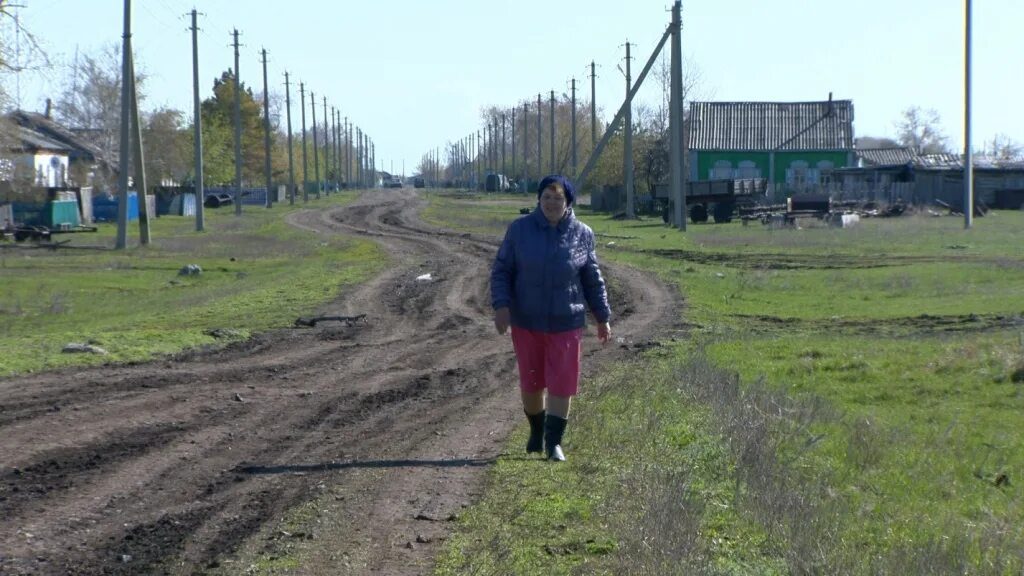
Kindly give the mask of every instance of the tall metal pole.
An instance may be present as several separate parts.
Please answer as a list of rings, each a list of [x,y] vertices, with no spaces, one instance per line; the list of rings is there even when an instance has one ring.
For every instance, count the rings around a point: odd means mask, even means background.
[[[549,120],[550,128],[550,172],[552,174],[561,172],[556,163],[555,130],[555,95],[554,90],[550,90],[550,116]]]
[[[204,192],[202,131],[201,110],[201,103],[199,93],[199,73],[197,12],[194,8],[191,12],[192,24],[193,76],[194,132],[194,162],[195,184],[195,205],[196,232],[203,232],[205,225],[204,212],[204,202],[205,196]]]
[[[971,76],[972,0],[965,0],[965,79],[964,166],[964,206],[963,210],[964,216],[964,229],[970,229],[973,224],[974,201],[973,180],[973,159],[971,147]]]
[[[295,197],[295,180],[293,150],[293,139],[291,118],[290,91],[289,75],[287,71],[285,73],[286,99],[287,138],[289,169],[289,178],[288,193],[289,205],[294,205]]]
[[[239,217],[242,213],[242,173],[241,140],[240,88],[239,59],[239,53],[238,32],[236,28],[233,30],[234,62],[235,67],[234,74],[234,104],[233,109],[234,131],[235,175],[235,196],[234,200],[235,210],[235,215]]]
[[[316,190],[316,198],[320,199],[321,195],[320,172],[319,159],[317,126],[315,114],[316,110],[315,95],[313,91],[310,91],[311,115],[313,152],[314,160],[314,171]]]
[[[265,175],[266,189],[265,208],[272,208],[273,204],[273,196],[274,192],[272,188],[271,155],[270,116],[269,115],[269,92],[267,76],[267,64],[266,49],[261,49],[263,72],[264,127],[265,135],[264,141],[265,147],[265,164],[264,169]]]
[[[684,171],[683,124],[681,36],[681,0],[675,0],[672,11],[672,29],[670,75],[670,163],[670,193],[673,200],[673,221],[676,227],[682,231],[686,231],[686,203],[684,183],[685,179]]]
[[[305,96],[304,83],[300,82],[300,98],[302,146],[303,178],[303,203],[308,202],[308,171],[307,148],[307,133],[305,109]]]
[[[625,46],[626,50],[626,107],[624,139],[624,186],[626,194],[626,205],[625,216],[630,219],[635,218],[633,179],[633,152],[632,129],[632,104],[630,96],[631,88],[631,78],[630,65],[631,61],[630,50],[630,43],[626,42]]]
[[[130,148],[131,144],[130,131],[131,106],[130,97],[130,83],[122,80],[121,87],[121,114],[119,156],[118,225],[115,249],[125,249],[127,244],[127,223],[128,217]],[[128,79],[131,72],[130,64],[131,50],[131,0],[124,0],[124,10],[122,56],[122,79]]]
[[[574,180],[577,172],[577,155],[576,132],[576,80],[573,76],[571,83],[571,175]]]

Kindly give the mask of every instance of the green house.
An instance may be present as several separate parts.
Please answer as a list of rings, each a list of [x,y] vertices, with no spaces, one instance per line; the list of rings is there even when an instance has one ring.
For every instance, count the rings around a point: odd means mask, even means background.
[[[831,94],[828,101],[802,102],[692,102],[690,106],[688,153],[689,179],[695,181],[747,178],[765,178],[768,182],[768,194],[777,199],[794,194],[812,193],[831,188],[835,182],[835,169],[855,166],[853,119],[853,104],[851,100],[831,100]]]

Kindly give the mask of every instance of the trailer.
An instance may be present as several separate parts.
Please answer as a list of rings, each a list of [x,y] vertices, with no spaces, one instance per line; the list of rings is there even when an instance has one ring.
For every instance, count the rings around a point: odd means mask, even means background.
[[[751,178],[747,179],[724,179],[687,182],[686,203],[690,220],[694,223],[708,222],[709,214],[717,224],[731,222],[738,209],[754,206],[764,202],[767,195],[767,178]],[[671,220],[674,208],[674,203],[667,186],[656,186],[655,201],[665,223]]]

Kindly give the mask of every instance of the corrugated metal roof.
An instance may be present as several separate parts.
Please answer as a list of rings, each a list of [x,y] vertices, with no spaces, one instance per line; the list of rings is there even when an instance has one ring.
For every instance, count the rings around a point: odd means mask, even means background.
[[[47,137],[43,134],[23,126],[18,126],[18,137],[21,143],[22,148],[26,150],[43,150],[66,153],[70,151],[69,147],[61,143]]]
[[[854,145],[853,121],[854,117],[852,100],[784,103],[774,102],[692,102],[690,108],[690,150],[733,150],[756,151],[791,150],[852,150]]]
[[[861,164],[865,166],[887,166],[904,165],[913,161],[916,155],[912,149],[907,147],[890,147],[892,148],[860,149],[856,151],[858,158],[862,161]]]
[[[908,147],[872,149],[856,150],[857,155],[862,161],[863,168],[869,169],[888,168],[910,165],[915,169],[924,170],[963,170],[963,155],[950,153],[926,154],[918,154]],[[1010,170],[1024,170],[1024,158],[1002,158],[980,154],[972,155],[972,164],[975,169]]]

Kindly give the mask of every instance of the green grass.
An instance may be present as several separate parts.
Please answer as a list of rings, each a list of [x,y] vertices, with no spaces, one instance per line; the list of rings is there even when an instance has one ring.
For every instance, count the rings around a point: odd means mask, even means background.
[[[139,247],[137,223],[128,229],[132,239],[127,250],[112,250],[115,225],[101,224],[97,233],[69,235],[73,247],[57,250],[3,249],[0,253],[0,271],[5,289],[0,294],[0,359],[0,376],[82,364],[144,360],[159,355],[222,342],[207,333],[216,329],[232,330],[236,340],[262,330],[291,325],[295,319],[337,296],[344,288],[368,278],[380,269],[381,254],[376,245],[367,241],[333,236],[324,238],[284,223],[283,216],[304,207],[281,204],[271,210],[247,206],[241,218],[231,211],[206,210],[206,232],[196,233],[193,217],[162,217],[152,222],[152,243]],[[96,344],[109,352],[107,356],[61,353],[63,346],[72,342]],[[318,210],[354,199],[351,193],[309,203],[307,209]],[[203,271],[199,276],[180,276],[177,271],[189,264],[199,265]]]
[[[777,573],[1020,573],[1024,557],[1024,428],[1019,425],[1024,395],[1024,212],[996,212],[963,231],[961,219],[921,217],[866,220],[857,228],[842,230],[808,224],[798,230],[771,230],[760,225],[692,225],[682,234],[655,220],[619,221],[581,208],[577,214],[596,231],[600,258],[647,268],[681,289],[689,332],[677,342],[665,342],[634,366],[620,367],[582,385],[567,435],[568,466],[519,460],[524,428],[510,440],[510,454],[492,471],[484,501],[467,513],[435,572],[441,574],[505,572],[521,574],[586,573],[766,574]],[[497,236],[519,211],[506,197],[435,195],[427,216],[439,224]],[[602,542],[599,552],[582,545]]]

